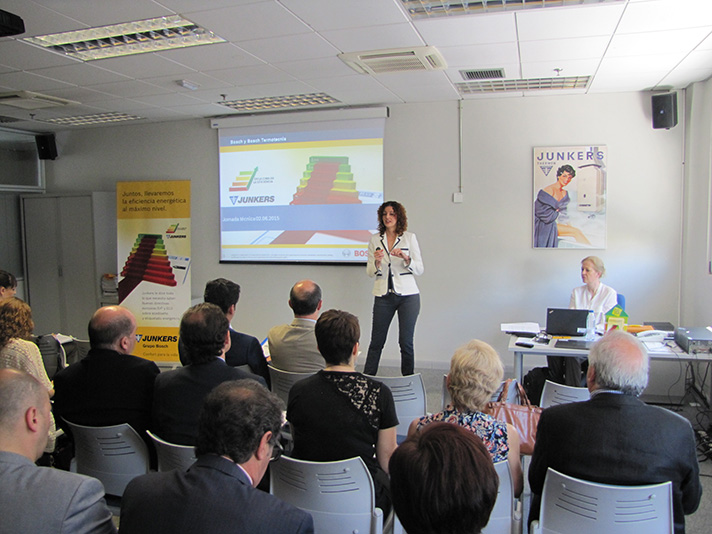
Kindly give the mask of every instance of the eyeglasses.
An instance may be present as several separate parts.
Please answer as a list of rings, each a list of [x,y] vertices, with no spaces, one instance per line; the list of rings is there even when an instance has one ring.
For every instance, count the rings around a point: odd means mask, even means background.
[[[270,462],[278,460],[282,455],[284,451],[284,449],[279,440],[276,440],[274,446],[273,444],[272,454],[270,460]]]

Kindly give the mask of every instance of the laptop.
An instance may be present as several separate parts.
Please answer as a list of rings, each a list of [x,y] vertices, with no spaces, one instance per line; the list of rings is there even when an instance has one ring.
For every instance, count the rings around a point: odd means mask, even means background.
[[[585,336],[587,321],[589,310],[581,309],[575,309],[547,308],[546,333],[553,336]]]

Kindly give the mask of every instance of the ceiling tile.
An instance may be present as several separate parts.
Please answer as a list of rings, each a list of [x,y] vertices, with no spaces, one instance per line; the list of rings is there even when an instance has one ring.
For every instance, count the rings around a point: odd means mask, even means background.
[[[572,38],[590,36],[610,35],[615,29],[625,6],[624,2],[590,7],[575,7],[555,8],[521,11],[516,12],[518,34],[521,41],[538,40],[554,38]]]
[[[365,27],[377,24],[395,24],[408,21],[409,19],[399,5],[399,0],[280,0],[284,6],[307,23],[312,28],[317,31]]]
[[[608,36],[598,36],[594,37],[584,37],[577,39],[572,38],[558,39],[551,39],[536,41],[528,41],[520,43],[519,48],[522,62],[577,59],[600,58],[605,52],[610,40]]]
[[[128,77],[91,65],[74,64],[66,66],[38,69],[32,70],[33,73],[39,75],[58,80],[75,85],[84,86],[99,83],[105,83],[121,81],[126,81]]]
[[[470,45],[509,42],[517,42],[517,32],[514,13],[497,13],[474,16],[448,17],[418,20],[414,22],[415,27],[425,40],[427,45],[452,46]]]
[[[334,56],[341,52],[316,33],[289,36],[241,42],[239,47],[269,63],[274,63],[286,61],[294,61]]]
[[[699,27],[703,26],[712,27],[712,3],[708,0],[654,0],[645,2],[631,3],[627,6],[617,31],[621,33],[634,33]]]
[[[257,58],[231,43],[217,43],[219,44],[204,45],[175,50],[163,51],[157,54],[158,55],[197,71],[207,71],[242,67],[260,64],[264,63]]]
[[[538,78],[578,76],[593,76],[598,68],[600,60],[596,58],[595,59],[567,60],[556,60],[536,62],[528,62],[522,64],[522,78]],[[561,69],[557,74],[557,69]]]
[[[401,23],[402,24],[383,25],[361,28],[354,28],[324,31],[320,34],[337,49],[343,52],[352,52],[421,46],[425,44],[411,24]]]
[[[674,30],[632,34],[624,34],[614,36],[606,53],[606,57],[612,57],[662,54],[680,52],[686,52],[692,49],[706,38],[708,31],[704,28],[693,28],[685,30]]]
[[[506,63],[519,63],[519,55],[518,48],[516,43],[503,43],[497,45],[493,44],[449,47],[444,47],[438,48],[444,57],[449,68],[475,68],[494,67]]]
[[[294,81],[294,77],[285,72],[270,65],[259,65],[256,66],[233,69],[210,71],[205,73],[217,79],[225,81],[236,86],[247,86],[252,85]]]
[[[279,4],[275,2],[242,5],[228,8],[192,13],[190,20],[211,31],[223,38],[234,42],[275,37],[305,33],[309,33],[313,30]]]
[[[92,64],[110,71],[121,74],[129,78],[138,79],[148,77],[154,77],[170,75],[180,75],[194,71],[182,65],[156,54],[145,53],[131,56],[126,56],[97,60],[91,62]]]

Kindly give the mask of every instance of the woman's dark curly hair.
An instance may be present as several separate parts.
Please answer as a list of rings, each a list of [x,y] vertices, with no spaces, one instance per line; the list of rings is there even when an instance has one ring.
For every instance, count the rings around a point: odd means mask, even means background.
[[[0,301],[0,350],[11,340],[17,338],[28,340],[31,336],[34,328],[30,306],[22,300],[16,297]]]
[[[383,215],[386,207],[392,207],[397,217],[396,230],[396,235],[402,235],[407,229],[408,225],[406,211],[403,205],[395,201],[386,201],[378,209],[378,230],[380,234],[384,234],[386,232],[386,228],[383,222]]]

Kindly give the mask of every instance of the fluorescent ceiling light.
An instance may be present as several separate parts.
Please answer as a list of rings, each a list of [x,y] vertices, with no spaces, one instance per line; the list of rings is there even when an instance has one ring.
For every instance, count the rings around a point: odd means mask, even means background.
[[[186,47],[223,42],[226,41],[211,32],[177,15],[75,31],[24,38],[24,41],[85,61]]]
[[[341,103],[340,101],[324,93],[313,93],[311,94],[304,94],[274,97],[269,97],[252,99],[228,101],[219,101],[218,104],[231,108],[238,111],[258,111],[280,109],[291,109],[329,104]]]
[[[447,0],[438,1],[420,0],[400,0],[407,12],[413,19],[476,14],[542,8],[570,6],[589,4],[620,2],[625,0],[468,0],[451,1]]]
[[[591,76],[577,76],[561,77],[560,76],[548,78],[514,79],[505,79],[459,83],[454,84],[461,95],[491,93],[501,93],[521,91],[586,89],[590,81]]]
[[[140,120],[140,117],[123,113],[100,113],[102,114],[97,114],[69,117],[59,117],[47,119],[41,121],[61,125],[78,126],[126,121],[133,120]]]

